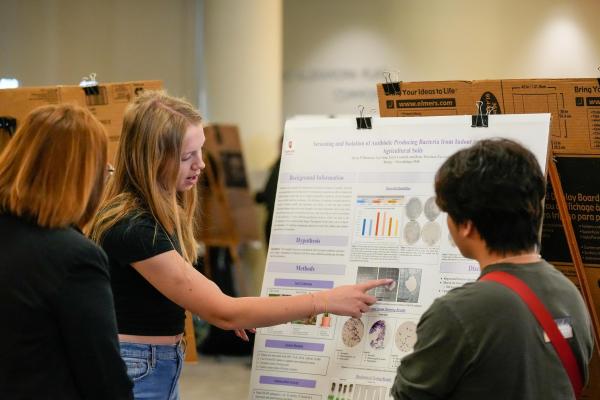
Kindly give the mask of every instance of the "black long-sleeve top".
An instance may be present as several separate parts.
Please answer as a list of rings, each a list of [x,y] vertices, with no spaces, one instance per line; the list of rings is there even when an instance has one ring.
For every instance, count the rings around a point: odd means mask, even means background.
[[[106,254],[74,228],[58,229],[46,229],[10,214],[0,214],[0,340],[0,397],[8,399],[115,399],[132,399],[131,383],[127,376],[125,366],[120,356],[114,308]]]

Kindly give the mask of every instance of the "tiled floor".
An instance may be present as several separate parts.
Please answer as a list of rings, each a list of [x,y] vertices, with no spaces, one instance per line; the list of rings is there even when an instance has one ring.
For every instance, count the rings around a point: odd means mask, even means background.
[[[251,369],[251,357],[212,357],[199,355],[199,360],[197,364],[189,363],[185,363],[180,381],[180,396],[181,400],[242,400],[248,398],[248,393]]]

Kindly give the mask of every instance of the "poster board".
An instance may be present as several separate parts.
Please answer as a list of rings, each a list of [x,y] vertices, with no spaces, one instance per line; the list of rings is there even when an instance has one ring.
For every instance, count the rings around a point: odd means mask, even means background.
[[[515,139],[531,149],[544,169],[547,158],[550,114],[494,115],[490,117],[489,128],[471,128],[471,116],[456,116],[417,118],[374,118],[370,130],[356,130],[356,119],[290,120],[286,125],[279,181],[269,250],[261,296],[283,296],[316,291],[376,278],[394,278],[399,284],[391,291],[381,288],[372,291],[379,301],[359,322],[346,317],[332,316],[329,326],[323,326],[323,316],[260,329],[256,334],[249,399],[312,399],[347,398],[387,399],[401,358],[410,352],[416,339],[416,325],[421,315],[435,299],[455,287],[476,279],[480,272],[477,262],[463,258],[450,239],[445,216],[434,204],[433,175],[448,156],[482,138],[500,136]],[[382,342],[369,337],[369,332],[383,323],[388,333]]]

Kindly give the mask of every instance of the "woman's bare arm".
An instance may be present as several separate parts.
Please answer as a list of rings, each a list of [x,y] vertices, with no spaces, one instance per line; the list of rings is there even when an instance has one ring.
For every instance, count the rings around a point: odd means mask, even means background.
[[[323,313],[326,309],[333,314],[359,317],[377,300],[365,292],[373,288],[390,283],[389,279],[376,280],[354,285],[348,285],[304,295],[269,297],[248,297],[234,298],[226,295],[211,281],[195,269],[174,250],[132,264],[135,269],[158,290],[172,301],[212,324],[224,329],[240,329],[275,325],[315,314]]]

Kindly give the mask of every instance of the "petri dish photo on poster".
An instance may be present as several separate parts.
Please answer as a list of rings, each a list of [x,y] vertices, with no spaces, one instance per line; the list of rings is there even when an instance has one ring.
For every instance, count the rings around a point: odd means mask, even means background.
[[[423,210],[423,205],[420,199],[416,197],[410,198],[406,205],[406,216],[411,220],[416,220],[421,214]]]
[[[364,335],[364,326],[363,322],[359,319],[355,318],[349,318],[344,324],[342,330],[342,341],[345,346],[350,348],[354,347],[360,343]]]
[[[371,347],[376,350],[380,350],[385,348],[386,328],[386,320],[378,320],[373,323],[369,330],[369,337],[370,341],[369,343]]]
[[[411,352],[413,349],[417,339],[416,329],[418,325],[414,322],[410,321],[402,322],[397,329],[395,337],[395,344],[399,351],[406,353]]]
[[[438,243],[441,237],[441,231],[442,233],[441,227],[439,223],[434,221],[434,222],[429,221],[424,224],[421,234],[421,237],[424,243],[428,245],[428,246],[432,246]]]
[[[409,221],[404,227],[403,231],[405,240],[407,244],[412,245],[416,243],[419,239],[421,235],[421,229],[420,224],[416,221]]]
[[[441,211],[437,205],[435,201],[435,197],[433,196],[426,200],[424,207],[424,211],[423,211],[426,218],[430,221],[434,221],[440,215]]]

